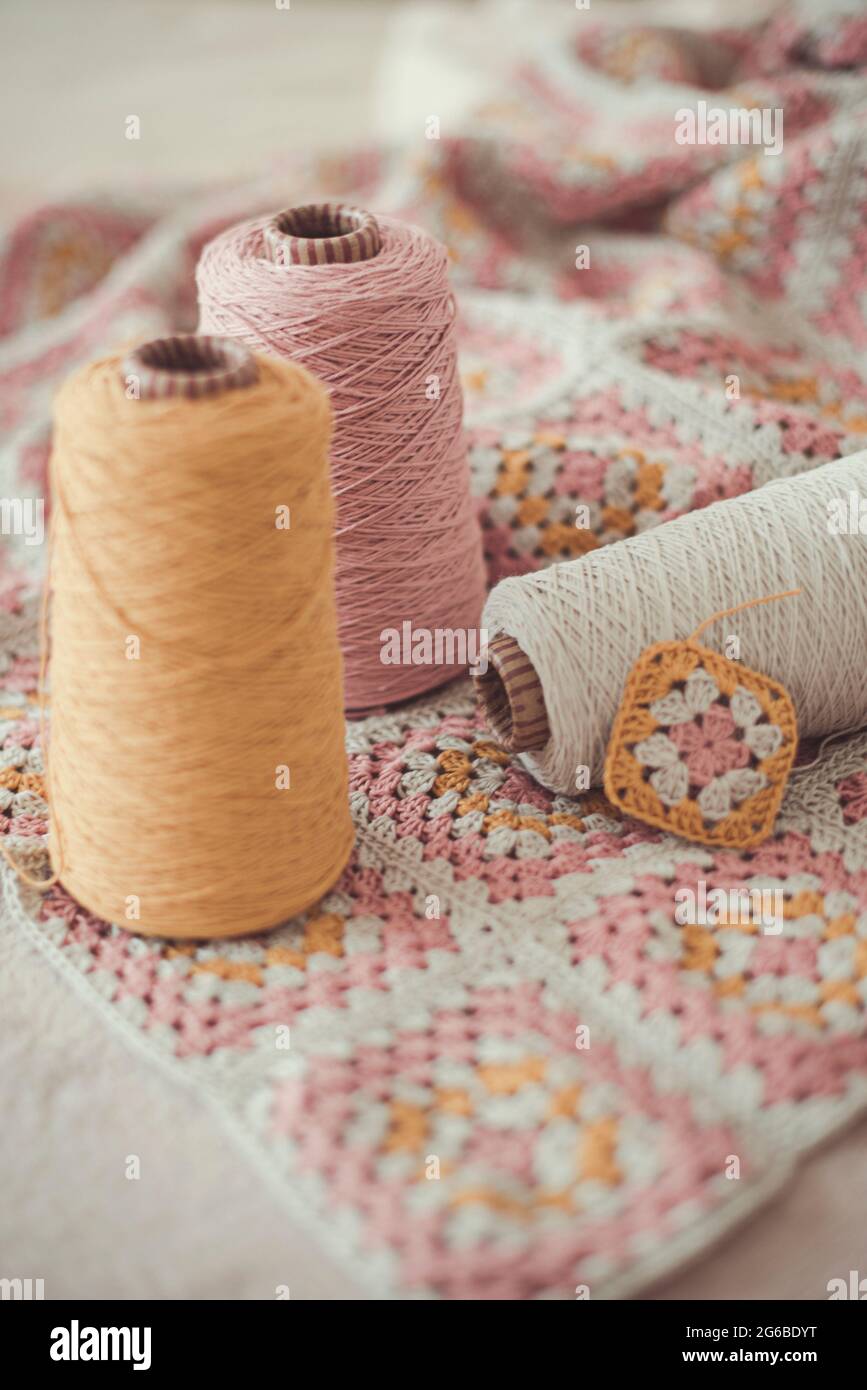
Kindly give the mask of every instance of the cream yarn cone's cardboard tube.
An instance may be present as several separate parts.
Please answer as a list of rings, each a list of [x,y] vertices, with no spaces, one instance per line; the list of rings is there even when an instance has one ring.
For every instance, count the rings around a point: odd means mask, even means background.
[[[503,746],[515,753],[527,752],[543,748],[550,734],[542,683],[533,665],[515,638],[504,632],[491,640],[487,647],[488,669],[475,677],[475,690],[481,712]]]

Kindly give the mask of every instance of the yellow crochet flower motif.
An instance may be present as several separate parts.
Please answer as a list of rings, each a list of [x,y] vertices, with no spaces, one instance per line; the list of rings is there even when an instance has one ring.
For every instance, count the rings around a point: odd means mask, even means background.
[[[759,844],[771,832],[797,748],[797,720],[789,693],[778,683],[698,644],[694,638],[721,613],[708,620],[687,641],[658,643],[644,651],[629,676],[609,742],[603,781],[608,799],[627,814],[653,826],[708,845],[747,849]]]

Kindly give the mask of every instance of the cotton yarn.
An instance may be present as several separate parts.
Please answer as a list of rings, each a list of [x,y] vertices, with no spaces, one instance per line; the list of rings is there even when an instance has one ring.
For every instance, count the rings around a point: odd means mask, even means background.
[[[48,763],[52,866],[69,892],[98,916],[138,932],[181,937],[213,937],[263,930],[308,907],[334,884],[352,848],[333,584],[333,514],[326,457],[331,425],[327,393],[301,366],[255,356],[235,343],[185,338],[153,342],[126,359],[111,355],[73,375],[57,397],[52,482],[55,513],[52,552],[52,719]]]
[[[485,593],[480,534],[471,497],[462,422],[462,397],[457,371],[453,297],[449,287],[446,248],[418,228],[336,204],[313,204],[230,228],[204,248],[197,271],[201,331],[229,335],[255,348],[303,363],[328,385],[336,418],[331,474],[337,510],[337,606],[348,710],[362,710],[401,700],[436,686],[457,673],[455,667],[383,663],[383,632],[409,623],[416,632],[477,630]]]
[[[505,655],[519,668],[523,691],[510,695],[508,660],[479,683],[491,726],[504,740],[512,736],[512,702],[527,701],[528,665],[542,688],[548,740],[521,757],[549,790],[575,793],[578,769],[587,768],[592,785],[600,784],[608,739],[628,675],[642,651],[655,642],[684,639],[714,613],[760,597],[800,587],[800,596],[752,608],[708,629],[701,640],[714,651],[726,652],[726,637],[737,635],[742,664],[779,681],[791,694],[802,736],[823,736],[867,725],[867,537],[856,529],[838,535],[831,523],[832,512],[867,486],[867,450],[793,478],[771,482],[753,492],[715,504],[589,554],[532,575],[504,579],[491,593],[482,619],[493,641],[505,633],[518,645]]]

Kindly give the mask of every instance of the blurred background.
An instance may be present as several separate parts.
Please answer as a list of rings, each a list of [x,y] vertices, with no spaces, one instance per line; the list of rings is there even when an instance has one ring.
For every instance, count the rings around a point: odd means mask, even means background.
[[[574,0],[517,0],[505,5],[484,0],[125,0],[4,0],[0,10],[0,51],[6,56],[0,91],[0,194],[4,222],[44,200],[86,191],[142,189],[142,184],[177,185],[189,193],[202,185],[248,177],[286,151],[307,148],[325,150],[419,137],[429,113],[456,120],[478,99],[480,78],[494,87],[539,32],[575,23]],[[756,18],[772,7],[761,0],[590,0],[593,18],[619,16],[624,23],[704,22]],[[141,139],[126,139],[124,122],[132,114],[141,121]]]

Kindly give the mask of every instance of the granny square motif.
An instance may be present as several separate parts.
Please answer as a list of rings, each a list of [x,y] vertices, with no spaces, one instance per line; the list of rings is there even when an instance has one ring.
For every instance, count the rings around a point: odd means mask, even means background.
[[[627,814],[646,823],[704,844],[745,849],[759,844],[772,829],[797,747],[797,723],[791,697],[782,685],[690,640],[658,643],[644,651],[629,676],[611,734],[604,771],[605,792],[611,802]]]

